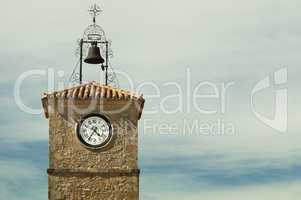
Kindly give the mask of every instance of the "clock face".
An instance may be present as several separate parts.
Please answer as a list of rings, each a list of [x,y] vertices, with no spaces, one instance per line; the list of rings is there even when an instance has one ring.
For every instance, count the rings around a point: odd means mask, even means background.
[[[110,123],[108,119],[103,116],[99,115],[89,115],[84,118],[80,122],[77,127],[77,135],[79,139],[82,143],[88,147],[96,149],[101,148],[107,145],[110,141],[112,137],[112,128]]]

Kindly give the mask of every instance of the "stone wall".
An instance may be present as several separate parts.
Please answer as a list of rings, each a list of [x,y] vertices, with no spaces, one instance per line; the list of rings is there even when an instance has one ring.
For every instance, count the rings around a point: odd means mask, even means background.
[[[66,176],[68,177],[60,176],[49,176],[49,199],[54,200],[137,200],[139,192],[138,189],[138,176],[113,176],[103,177],[99,176],[95,177],[88,177]]]
[[[137,171],[138,167],[138,147],[137,114],[135,106],[131,106],[121,112],[104,114],[111,122],[113,129],[113,139],[110,144],[106,149],[98,150],[92,150],[87,148],[81,144],[76,135],[76,124],[70,118],[77,120],[84,114],[71,113],[71,115],[65,115],[59,110],[66,110],[63,108],[69,106],[62,101],[60,105],[56,103],[52,108],[49,114],[49,173],[49,200],[74,200],[81,199],[96,200],[103,199],[111,200],[119,199],[134,200],[138,199],[139,181],[139,173],[134,173],[131,171]],[[115,102],[108,102],[107,106],[103,104],[86,114],[93,113],[103,114],[103,111],[114,110],[114,108],[118,108],[119,104]]]

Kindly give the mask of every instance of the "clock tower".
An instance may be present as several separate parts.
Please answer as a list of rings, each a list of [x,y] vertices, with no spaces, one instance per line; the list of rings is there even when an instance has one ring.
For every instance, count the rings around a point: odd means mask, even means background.
[[[139,200],[139,178],[138,157],[138,122],[142,113],[144,102],[143,96],[117,87],[110,86],[113,77],[107,72],[112,70],[109,59],[112,55],[110,47],[110,43],[106,38],[105,34],[102,28],[96,24],[96,16],[102,11],[97,5],[93,5],[89,11],[93,18],[93,23],[86,28],[82,37],[79,41],[79,73],[75,74],[77,86],[71,87],[50,93],[45,93],[42,98],[42,104],[46,118],[49,119],[49,167],[47,171],[48,175],[48,200]],[[82,78],[83,66],[83,62],[95,65],[104,72],[104,85],[94,81],[83,84]],[[87,57],[83,60],[83,54]]]
[[[46,118],[49,118],[49,163],[48,174],[49,200],[139,200],[139,194],[138,142],[138,121],[141,116],[144,103],[143,97],[135,93],[128,91],[111,87],[94,82],[85,84],[52,93],[45,93],[42,98],[42,102]]]

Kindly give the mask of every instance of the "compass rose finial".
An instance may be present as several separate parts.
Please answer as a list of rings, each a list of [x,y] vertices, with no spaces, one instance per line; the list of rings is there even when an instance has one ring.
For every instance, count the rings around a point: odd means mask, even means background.
[[[96,16],[97,16],[103,11],[99,8],[101,7],[96,4],[95,4],[91,6],[90,5],[89,11],[88,9],[90,15],[93,17],[93,23],[96,23]]]

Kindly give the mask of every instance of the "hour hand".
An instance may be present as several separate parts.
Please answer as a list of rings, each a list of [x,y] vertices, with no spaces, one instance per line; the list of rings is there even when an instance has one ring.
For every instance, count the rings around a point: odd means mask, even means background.
[[[101,136],[99,133],[95,131],[96,135],[97,134],[100,138]]]
[[[95,126],[92,130],[94,134],[95,133],[99,136],[101,135],[96,131],[97,129]]]

